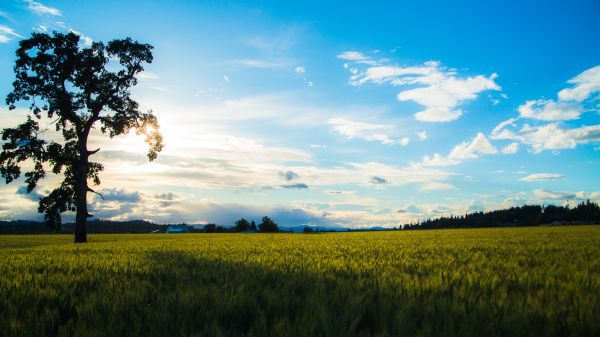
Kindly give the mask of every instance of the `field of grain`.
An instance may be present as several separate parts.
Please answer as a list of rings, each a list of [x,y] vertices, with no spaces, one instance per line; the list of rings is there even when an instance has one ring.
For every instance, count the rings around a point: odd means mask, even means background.
[[[0,335],[7,336],[503,336],[600,336],[600,226],[553,227],[306,234],[257,234],[89,235],[90,243],[74,245],[70,235],[0,236]]]

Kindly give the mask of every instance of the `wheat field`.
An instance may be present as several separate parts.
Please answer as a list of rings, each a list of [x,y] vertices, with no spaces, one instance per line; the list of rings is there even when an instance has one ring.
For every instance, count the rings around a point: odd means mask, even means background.
[[[0,335],[9,336],[600,336],[600,226],[548,227],[298,234],[162,234],[89,235],[90,243],[74,245],[72,235],[0,236]]]

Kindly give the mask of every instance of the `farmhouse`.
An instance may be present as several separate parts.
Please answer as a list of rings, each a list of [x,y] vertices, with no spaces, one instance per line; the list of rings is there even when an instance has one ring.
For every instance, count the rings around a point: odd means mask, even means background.
[[[166,233],[190,233],[189,228],[186,226],[188,225],[172,225],[167,228]]]

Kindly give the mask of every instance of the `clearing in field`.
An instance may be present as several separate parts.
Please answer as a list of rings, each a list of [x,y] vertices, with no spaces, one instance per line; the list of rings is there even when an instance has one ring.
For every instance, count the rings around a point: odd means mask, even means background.
[[[599,336],[600,332],[600,225],[556,228],[544,227],[530,228],[367,232],[363,233],[281,234],[90,235],[90,244],[74,245],[72,235],[0,236],[0,335],[7,336],[320,336]]]

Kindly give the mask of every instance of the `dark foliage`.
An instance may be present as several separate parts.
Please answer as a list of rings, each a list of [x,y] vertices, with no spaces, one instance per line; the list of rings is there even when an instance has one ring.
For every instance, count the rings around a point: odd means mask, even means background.
[[[100,184],[99,173],[104,169],[102,164],[89,161],[89,157],[100,150],[88,150],[87,143],[90,132],[99,122],[101,131],[113,137],[126,134],[133,128],[138,135],[144,134],[149,147],[148,157],[151,162],[163,148],[158,122],[152,112],[142,113],[138,110],[138,103],[131,99],[129,88],[137,84],[135,75],[143,71],[142,63],[152,63],[151,45],[133,42],[130,38],[110,41],[106,46],[99,41],[86,48],[79,48],[79,35],[54,32],[52,35],[33,33],[31,38],[20,41],[16,56],[14,89],[5,100],[12,111],[20,100],[31,102],[26,122],[14,128],[6,128],[1,132],[4,143],[0,155],[0,173],[8,184],[21,175],[21,161],[33,160],[33,169],[25,174],[28,193],[49,173],[64,175],[64,181],[47,196],[40,198],[38,211],[45,214],[45,222],[49,229],[56,231],[61,229],[62,223],[60,214],[67,211],[77,211],[75,242],[86,242],[86,218],[92,216],[87,213],[87,192],[95,192],[87,185],[90,179],[95,186]],[[49,118],[56,131],[62,133],[63,141],[50,141],[40,138],[48,128],[41,130],[37,121],[42,118],[42,114]],[[118,59],[122,69],[114,73],[105,69],[111,57]]]
[[[243,218],[235,222],[234,232],[241,232],[250,228],[250,223],[246,220]]]
[[[527,226],[549,224],[555,221],[578,222],[585,220],[600,220],[600,208],[597,203],[588,201],[583,202],[573,209],[566,207],[550,205],[549,206],[529,205],[525,205],[521,207],[513,207],[509,209],[487,212],[477,212],[458,217],[443,217],[435,219],[429,219],[419,224],[412,224],[404,225],[403,229],[431,229],[454,228],[475,228],[509,226]]]
[[[279,232],[279,230],[277,224],[272,221],[269,217],[265,216],[262,220],[262,223],[258,225],[260,232]]]

